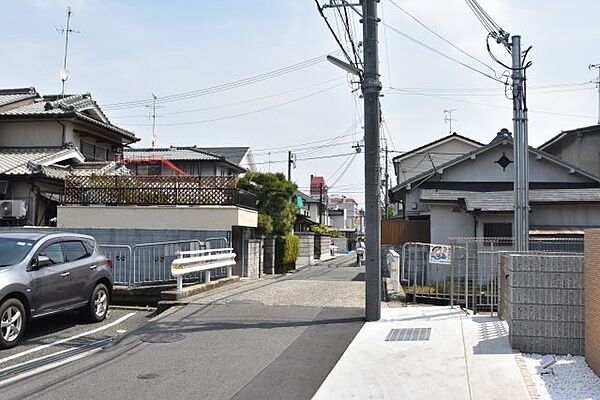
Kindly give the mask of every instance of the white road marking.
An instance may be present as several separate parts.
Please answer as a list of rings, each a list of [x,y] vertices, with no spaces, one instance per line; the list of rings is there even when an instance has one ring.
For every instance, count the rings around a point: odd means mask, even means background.
[[[83,337],[105,330],[122,322],[136,314],[134,311],[108,324],[104,325],[92,330],[84,332],[74,336],[56,341],[48,344],[38,346],[2,359],[0,359],[0,364],[2,364],[20,357],[36,352],[43,350],[47,348],[61,344]]]
[[[0,381],[0,387],[1,387],[29,377],[35,376],[43,372],[47,371],[83,358],[102,350],[104,348],[100,347],[99,348],[95,348],[83,353],[78,354],[56,362],[46,365],[40,367],[35,369],[2,381]]]

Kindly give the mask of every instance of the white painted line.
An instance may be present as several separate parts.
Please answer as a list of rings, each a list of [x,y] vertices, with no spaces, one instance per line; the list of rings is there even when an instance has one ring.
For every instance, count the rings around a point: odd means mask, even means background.
[[[32,364],[48,358],[57,356],[61,354],[85,347],[89,347],[95,345],[93,344],[99,343],[105,341],[104,339],[92,343],[76,347],[69,348],[56,352],[46,355],[30,360],[29,360],[13,365],[0,369],[0,374],[8,370],[21,367],[28,364]]]
[[[104,325],[92,330],[84,332],[74,336],[56,341],[48,344],[38,346],[27,350],[2,359],[0,359],[0,364],[2,364],[20,357],[36,352],[43,350],[47,348],[61,344],[83,337],[105,330],[122,322],[136,314],[134,311],[108,324]]]
[[[98,348],[92,349],[86,352],[79,354],[73,356],[57,362],[43,366],[38,368],[13,377],[2,381],[0,381],[0,387],[1,387],[29,377],[35,376],[43,372],[47,371],[83,358],[102,350],[103,348],[102,347]]]

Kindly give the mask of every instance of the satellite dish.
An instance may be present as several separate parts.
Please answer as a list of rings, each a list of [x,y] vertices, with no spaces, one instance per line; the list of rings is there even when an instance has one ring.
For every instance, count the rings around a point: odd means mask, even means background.
[[[60,77],[63,82],[68,80],[70,76],[70,72],[68,69],[64,68],[63,67],[60,71]]]

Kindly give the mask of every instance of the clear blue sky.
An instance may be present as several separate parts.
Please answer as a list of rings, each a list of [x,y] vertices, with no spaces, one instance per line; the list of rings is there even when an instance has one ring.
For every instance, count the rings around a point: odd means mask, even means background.
[[[73,35],[69,49],[69,67],[72,76],[67,85],[67,92],[90,92],[100,105],[149,98],[152,93],[161,96],[213,86],[259,74],[330,52],[337,47],[311,0],[199,2],[4,0],[0,5],[0,56],[0,87],[34,86],[44,95],[60,91],[59,73],[63,55],[63,38],[54,28],[64,26],[67,6],[73,7],[72,28],[82,32]],[[345,82],[345,74],[326,62],[257,84],[183,101],[173,102],[158,110],[158,145],[248,145],[255,149],[261,167],[282,171],[286,170],[284,149],[262,150],[331,138],[345,131],[357,120],[356,97]],[[596,123],[597,99],[593,85],[550,87],[546,85],[581,83],[595,79],[587,64],[600,62],[598,47],[600,3],[592,1],[518,1],[480,0],[481,5],[509,32],[522,34],[524,44],[534,46],[530,56],[534,63],[529,72],[530,144],[537,145],[564,130]],[[409,150],[447,134],[442,110],[455,107],[453,130],[486,143],[502,127],[512,128],[510,103],[503,95],[498,84],[449,61],[382,27],[380,31],[381,72],[385,90],[383,109],[396,150]],[[485,32],[462,0],[394,0],[420,20],[478,58],[495,67],[485,50]],[[301,159],[351,153],[350,142],[361,138],[360,126],[336,142],[319,148],[299,149],[298,167],[294,172],[300,187],[307,187],[310,174],[323,175],[330,181],[342,172],[347,157],[310,160]],[[380,15],[389,24],[446,53],[479,68],[486,68],[467,58],[420,27],[387,0],[381,0]],[[113,123],[135,131],[148,146],[150,138],[148,109],[142,107],[106,112]],[[361,198],[362,155],[356,157],[333,191]],[[413,94],[392,94],[390,86],[412,90]],[[326,11],[335,27],[334,12]],[[354,19],[359,38],[361,25]],[[508,61],[500,48],[494,49]]]

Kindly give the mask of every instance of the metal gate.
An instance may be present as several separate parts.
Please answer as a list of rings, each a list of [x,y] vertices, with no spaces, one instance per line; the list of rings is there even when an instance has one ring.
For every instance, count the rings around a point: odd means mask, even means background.
[[[499,287],[501,254],[507,252],[513,253],[513,238],[451,238],[449,242],[452,248],[452,260],[451,265],[434,264],[429,262],[430,243],[408,242],[402,246],[400,277],[402,284],[407,290],[407,300],[440,304],[458,305],[475,313],[488,312],[493,315],[498,313],[498,306],[501,295]],[[583,253],[583,238],[530,238],[530,253],[579,254]]]

